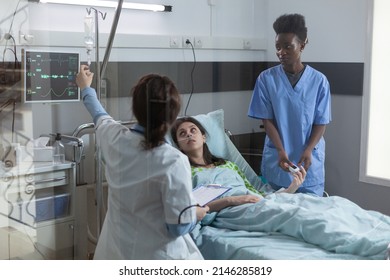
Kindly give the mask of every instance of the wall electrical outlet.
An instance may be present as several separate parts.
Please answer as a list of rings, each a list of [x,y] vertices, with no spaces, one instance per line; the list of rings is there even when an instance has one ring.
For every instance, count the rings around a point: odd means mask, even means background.
[[[203,46],[203,42],[201,38],[196,38],[195,36],[194,43],[194,47],[197,48],[202,48]]]
[[[243,49],[250,49],[252,48],[252,44],[250,40],[244,39],[243,42]]]
[[[194,45],[193,38],[189,36],[183,36],[182,38],[182,42],[183,48],[192,48]],[[187,42],[189,41],[190,43]]]
[[[173,48],[177,48],[181,47],[181,41],[179,37],[170,37],[170,47]]]

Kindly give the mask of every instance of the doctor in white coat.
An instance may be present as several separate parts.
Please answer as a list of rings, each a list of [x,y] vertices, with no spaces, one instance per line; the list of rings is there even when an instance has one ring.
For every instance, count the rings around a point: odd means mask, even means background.
[[[97,98],[95,90],[90,87],[93,77],[87,66],[82,65],[80,72],[77,76],[77,83],[80,88],[84,104],[91,115],[95,124],[97,144],[100,149],[105,168],[105,175],[109,186],[108,197],[108,208],[94,256],[95,259],[197,259],[203,258],[189,234],[198,220],[203,219],[209,207],[198,207],[192,195],[191,169],[188,158],[179,151],[165,142],[164,137],[180,111],[180,96],[174,84],[169,78],[155,74],[144,75],[132,90],[133,96],[133,112],[138,122],[134,127],[130,129],[116,122],[103,108]]]

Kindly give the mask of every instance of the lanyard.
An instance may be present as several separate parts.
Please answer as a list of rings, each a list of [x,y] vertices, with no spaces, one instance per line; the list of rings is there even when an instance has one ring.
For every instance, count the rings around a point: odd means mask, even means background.
[[[145,128],[142,126],[138,124],[136,124],[131,128],[130,129],[130,130],[136,133],[143,135],[145,134]]]

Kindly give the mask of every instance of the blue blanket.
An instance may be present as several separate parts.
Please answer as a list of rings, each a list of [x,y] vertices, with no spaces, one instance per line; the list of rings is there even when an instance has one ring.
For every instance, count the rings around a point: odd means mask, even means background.
[[[219,212],[209,214],[202,220],[201,225],[224,230],[231,235],[238,234],[242,237],[243,231],[250,234],[265,236],[271,233],[280,235],[292,240],[306,243],[309,247],[313,246],[334,254],[353,256],[357,258],[378,259],[384,259],[387,247],[390,242],[390,217],[374,211],[365,210],[347,199],[335,196],[325,198],[302,194],[275,193],[268,195],[258,203],[225,208]],[[232,187],[232,190],[223,196],[245,194],[249,192],[245,187],[240,176],[230,169],[220,168],[215,168],[198,172],[194,177],[194,185],[212,183],[216,183]],[[202,236],[197,236],[198,242]],[[202,233],[201,229],[198,233]]]

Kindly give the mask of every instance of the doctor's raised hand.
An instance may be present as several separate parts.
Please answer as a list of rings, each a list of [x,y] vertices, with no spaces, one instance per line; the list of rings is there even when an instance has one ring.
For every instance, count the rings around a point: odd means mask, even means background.
[[[92,73],[87,65],[81,65],[80,67],[80,71],[77,75],[76,78],[76,82],[80,89],[81,90],[82,90],[87,87],[89,87],[91,86],[94,74],[95,73]]]

